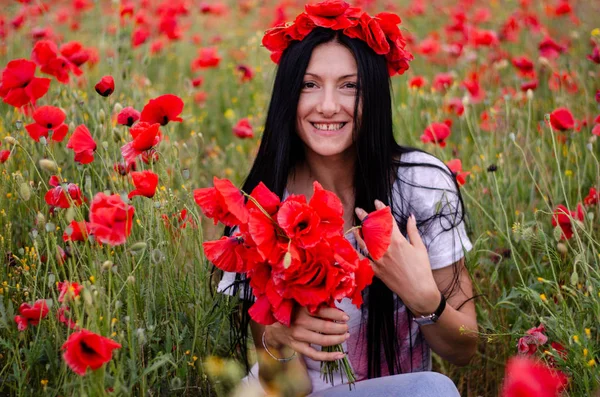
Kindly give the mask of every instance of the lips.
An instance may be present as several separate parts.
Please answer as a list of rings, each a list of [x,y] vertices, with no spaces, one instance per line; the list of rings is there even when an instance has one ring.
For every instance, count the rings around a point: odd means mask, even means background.
[[[320,131],[336,131],[341,129],[347,124],[346,122],[342,122],[330,123],[332,122],[324,123],[315,123],[311,122],[311,125],[316,129]]]

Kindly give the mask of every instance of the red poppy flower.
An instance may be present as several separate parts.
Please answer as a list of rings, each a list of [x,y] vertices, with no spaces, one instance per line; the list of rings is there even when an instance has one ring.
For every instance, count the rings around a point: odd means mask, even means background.
[[[592,50],[592,53],[586,56],[587,59],[597,64],[600,64],[600,48],[596,45],[595,44]]]
[[[134,207],[124,203],[119,194],[105,195],[102,191],[95,195],[90,208],[90,231],[98,242],[108,244],[113,246],[125,243],[127,238],[130,234],[133,223]]]
[[[272,313],[272,307],[266,295],[262,295],[257,297],[257,298],[253,305],[249,308],[248,313],[253,320],[258,323],[264,325],[271,325],[277,321]]]
[[[451,73],[438,73],[434,78],[432,85],[435,90],[444,92],[446,90],[453,84],[454,78]]]
[[[358,269],[355,272],[355,280],[356,286],[355,291],[351,298],[354,305],[358,308],[363,304],[362,292],[367,286],[371,284],[374,276],[374,272],[370,262],[367,258],[363,258],[359,263]]]
[[[427,83],[427,80],[422,76],[415,76],[409,80],[408,84],[410,88],[420,88],[424,87]]]
[[[555,130],[563,131],[575,128],[575,120],[571,112],[566,108],[559,108],[555,110],[550,114],[550,123]]]
[[[388,250],[391,240],[391,236],[393,228],[393,219],[390,208],[391,207],[387,206],[383,208],[370,213],[362,221],[360,233],[365,243],[371,257],[376,261],[380,259]]]
[[[598,204],[600,201],[600,197],[599,193],[594,187],[590,187],[589,193],[588,194],[584,199],[584,204],[589,206],[592,205]]]
[[[537,89],[539,83],[537,79],[533,79],[533,80],[526,81],[521,84],[520,89],[523,92],[528,92],[526,91],[531,90],[533,91]]]
[[[205,215],[214,220],[215,226],[219,221],[228,226],[232,226],[244,224],[248,222],[248,211],[244,205],[244,197],[240,190],[227,179],[220,179],[214,176],[213,181],[214,187],[208,188],[194,189],[194,200],[200,207]]]
[[[50,85],[50,79],[46,78],[38,78],[34,76],[36,68],[36,63],[23,59],[17,59],[9,62],[2,72],[0,80],[0,96],[5,103],[18,108],[24,106],[29,103],[35,105],[36,101],[47,93]]]
[[[0,150],[0,163],[5,163],[8,159],[10,155],[11,151],[9,150]]]
[[[83,202],[83,198],[79,186],[73,183],[69,183],[64,186],[61,184],[56,176],[52,176],[49,181],[49,184],[54,187],[47,192],[45,196],[45,200],[47,204],[53,207],[66,208],[70,208],[70,202],[67,193],[69,196],[76,206],[80,206]]]
[[[129,131],[134,140],[121,147],[121,153],[127,162],[134,162],[137,156],[149,150],[155,146],[161,141],[162,137],[159,124],[140,121],[131,127]]]
[[[145,105],[141,113],[140,121],[151,123],[158,123],[163,126],[167,124],[171,121],[179,122],[183,121],[181,117],[178,117],[183,110],[184,104],[182,100],[178,96],[170,94],[165,94],[149,101],[149,103]]]
[[[520,338],[518,344],[518,350],[519,354],[533,355],[537,351],[537,347],[545,344],[548,340],[547,336],[544,334],[545,328],[543,324],[540,324],[540,326],[532,328],[527,331],[525,336]]]
[[[556,43],[551,37],[547,36],[539,43],[538,47],[540,52],[540,55],[546,58],[550,59],[554,59],[558,57],[562,53],[566,51],[566,47],[563,46]]]
[[[31,138],[38,142],[42,136],[47,139],[51,133],[51,139],[58,142],[62,141],[68,132],[68,126],[64,122],[66,118],[66,115],[60,108],[51,106],[41,106],[32,115],[35,122],[26,126],[26,128]]]
[[[62,350],[65,350],[63,357],[67,365],[76,373],[81,376],[85,375],[86,371],[89,366],[94,371],[111,360],[113,350],[121,347],[121,345],[113,340],[94,333],[85,329],[80,330],[71,334],[68,339],[62,346]]]
[[[565,374],[559,371],[551,369],[541,363],[530,358],[522,357],[512,357],[507,364],[505,377],[501,397],[518,397],[525,396],[548,397],[558,397],[567,384],[567,378]]]
[[[130,174],[136,189],[132,191],[127,195],[130,200],[132,197],[141,195],[146,197],[151,198],[155,195],[157,184],[158,186],[158,175],[148,170],[138,172],[131,172]]]
[[[420,138],[423,143],[436,143],[440,146],[443,147],[447,146],[445,140],[450,136],[451,132],[449,122],[442,123],[433,123],[428,126],[424,131]]]
[[[600,104],[600,90],[597,90],[596,95],[595,93],[595,98],[596,102]]]
[[[85,221],[80,221],[80,222],[73,220],[65,230],[63,233],[63,241],[67,242],[68,241],[86,241],[89,233],[90,232],[89,223]]]
[[[322,239],[322,234],[319,227],[320,219],[315,209],[308,205],[305,200],[304,196],[289,196],[282,204],[277,214],[277,221],[280,226],[285,232],[288,237],[302,248],[308,248],[313,247]]]
[[[58,321],[62,323],[71,329],[75,329],[77,330],[81,327],[78,327],[75,321],[73,321],[71,317],[66,315],[65,312],[70,312],[70,310],[68,306],[61,306],[57,311],[56,316]]]
[[[119,113],[117,117],[117,123],[123,125],[131,127],[134,123],[140,119],[140,112],[132,107],[124,107]]]
[[[84,286],[78,283],[65,280],[62,282],[58,282],[58,286],[59,293],[58,302],[64,302],[66,298],[67,300],[72,299],[79,295]]]
[[[319,227],[322,233],[323,237],[327,238],[336,235],[342,235],[344,223],[343,216],[343,206],[339,198],[333,193],[324,189],[319,182],[315,181],[313,184],[314,193],[308,205],[314,209],[320,220]]]
[[[59,54],[56,44],[50,40],[40,40],[33,47],[31,55],[32,60],[41,67],[42,72],[53,76],[60,82],[65,84],[69,82],[69,76],[72,64],[66,58]],[[81,74],[79,69],[79,74]]]
[[[192,61],[191,67],[192,71],[195,71],[202,68],[206,68],[217,67],[222,59],[218,54],[216,47],[209,47],[207,48],[202,48],[198,50],[198,57]]]
[[[90,164],[94,159],[94,153],[97,147],[96,143],[93,139],[90,132],[86,126],[82,124],[77,127],[71,136],[66,146],[68,148],[72,149],[75,153],[74,159],[81,164]]]
[[[455,176],[456,179],[459,185],[463,186],[466,182],[466,177],[471,173],[469,172],[462,172],[462,163],[460,159],[453,159],[445,163]]]
[[[65,43],[60,46],[60,54],[70,61],[69,62],[75,66],[76,68],[72,68],[76,75],[81,75],[81,70],[77,68],[82,65],[87,62],[90,58],[90,52],[86,49],[83,46],[80,42],[76,41],[70,41],[72,42]]]
[[[131,38],[131,43],[134,48],[139,46],[145,43],[151,35],[151,33],[146,27],[142,26],[140,26],[133,30]]]
[[[242,82],[247,82],[252,80],[254,76],[254,73],[251,67],[247,65],[239,65],[235,68],[240,74],[241,78],[240,76]]]
[[[29,324],[34,325],[38,325],[41,319],[45,318],[49,311],[46,300],[42,299],[39,299],[32,305],[23,302],[19,308],[20,315],[16,315],[14,319],[17,324],[19,331],[23,331],[27,328]]]
[[[207,241],[203,243],[204,252],[207,259],[220,269],[229,272],[246,272],[247,249],[244,245],[244,240],[240,235],[231,237],[225,236],[219,240],[213,241]]]
[[[201,87],[204,82],[204,78],[201,76],[199,76],[191,80],[193,88],[194,87]]]
[[[525,77],[529,77],[535,74],[534,69],[534,65],[532,61],[526,56],[521,56],[512,58],[512,63],[514,67],[518,70],[520,75]]]
[[[561,239],[568,239],[572,238],[573,234],[573,228],[571,218],[583,222],[584,218],[584,211],[583,207],[580,202],[577,206],[577,211],[570,211],[562,204],[557,206],[553,213],[552,224],[553,227],[560,226],[562,232]]]
[[[107,97],[111,95],[114,92],[115,86],[114,80],[112,76],[108,75],[107,76],[103,76],[99,82],[95,85],[95,89],[98,94],[102,96]]]
[[[448,113],[453,113],[457,115],[458,116],[462,116],[464,113],[465,108],[461,98],[450,98],[445,102],[444,106],[444,110]]]
[[[233,132],[237,137],[242,138],[250,138],[254,137],[252,127],[250,124],[249,120],[246,118],[242,118],[244,119],[239,120],[237,124],[233,127]]]

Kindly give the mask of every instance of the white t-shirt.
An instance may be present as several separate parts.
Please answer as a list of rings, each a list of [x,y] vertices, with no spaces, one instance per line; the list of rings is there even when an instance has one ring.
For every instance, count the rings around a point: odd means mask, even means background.
[[[437,168],[425,166],[399,166],[393,189],[394,212],[404,214],[413,213],[418,221],[429,218],[443,211],[444,214],[454,214],[458,204],[458,196],[451,176]],[[472,250],[472,245],[466,233],[464,220],[455,226],[461,216],[460,212],[456,217],[449,215],[433,219],[421,232],[421,237],[427,248],[431,269],[439,269],[450,265],[462,258],[465,251]],[[431,370],[430,350],[421,334],[417,324],[407,320],[406,309],[403,305],[397,311],[398,322],[397,327],[400,349],[400,361],[402,372]],[[344,344],[344,350],[348,352],[348,357],[358,380],[365,379],[367,375],[366,336],[363,325],[367,320],[366,316],[346,298],[336,303],[337,307],[345,312],[351,318],[348,322],[350,337]],[[405,163],[437,165],[446,171],[447,167],[438,159],[427,153],[415,151],[402,155],[401,161]],[[322,380],[320,372],[320,362],[303,357],[313,384],[313,392],[328,389],[331,385]],[[235,273],[225,272],[218,286],[218,292],[232,294]],[[258,368],[256,364],[248,376],[258,378]],[[350,233],[345,237],[358,249],[354,236]],[[341,377],[337,376],[333,379],[338,384]],[[382,365],[382,375],[385,375],[385,365]],[[412,355],[413,349],[421,353]],[[320,350],[320,346],[312,345],[315,349]],[[411,353],[409,358],[409,346],[412,346]],[[286,190],[284,199],[288,196]]]

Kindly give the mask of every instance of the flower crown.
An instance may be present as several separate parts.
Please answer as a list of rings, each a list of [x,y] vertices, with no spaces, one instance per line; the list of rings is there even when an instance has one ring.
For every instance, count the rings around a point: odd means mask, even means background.
[[[316,27],[322,27],[334,30],[342,30],[343,34],[351,38],[357,38],[367,43],[377,54],[385,56],[389,75],[402,74],[409,68],[409,62],[413,60],[413,55],[405,49],[406,42],[397,25],[401,23],[400,17],[394,13],[383,12],[372,17],[358,7],[352,7],[343,0],[326,0],[316,4],[305,4],[305,11],[297,16],[294,22],[281,24],[271,29],[267,30],[262,40],[262,45],[271,51],[271,59],[278,65],[282,54],[292,41],[301,41]]]

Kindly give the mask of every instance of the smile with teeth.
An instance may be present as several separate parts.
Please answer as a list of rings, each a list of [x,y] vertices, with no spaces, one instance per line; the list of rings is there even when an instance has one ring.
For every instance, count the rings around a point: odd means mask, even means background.
[[[347,124],[344,122],[342,123],[311,123],[316,129],[320,130],[329,131],[333,131],[338,130],[344,127]]]

